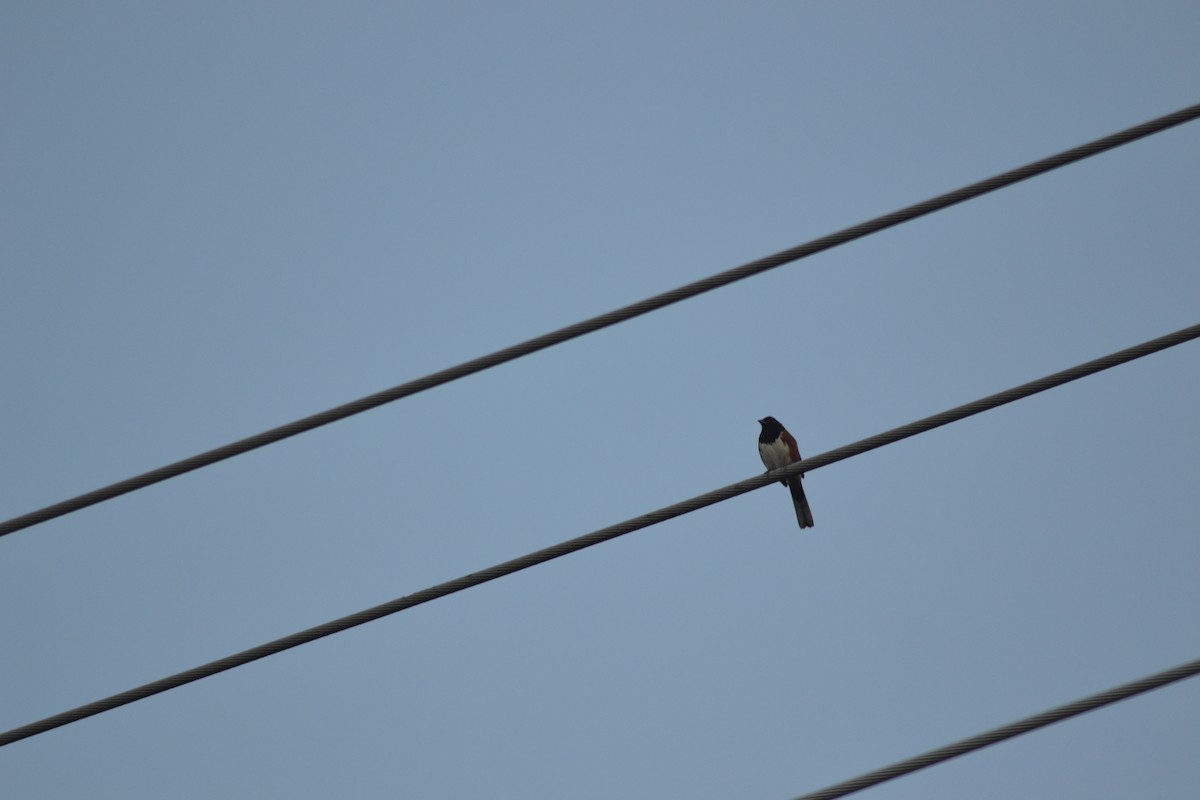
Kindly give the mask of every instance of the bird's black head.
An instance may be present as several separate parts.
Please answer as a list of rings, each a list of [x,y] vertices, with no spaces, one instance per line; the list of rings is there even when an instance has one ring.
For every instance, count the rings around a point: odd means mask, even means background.
[[[783,429],[782,424],[777,421],[774,417],[768,416],[758,421],[762,427],[762,438],[767,442],[773,441]]]

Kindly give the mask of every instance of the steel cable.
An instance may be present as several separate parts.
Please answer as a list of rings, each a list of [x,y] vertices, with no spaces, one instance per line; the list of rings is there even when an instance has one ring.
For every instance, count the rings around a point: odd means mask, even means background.
[[[1158,688],[1200,674],[1200,659],[1178,666],[988,731],[799,797],[794,800],[833,800],[1020,735]]]
[[[807,472],[1095,373],[1200,337],[1200,323],[1169,334],[896,428],[816,456],[782,469],[762,474],[537,551],[240,652],[0,734],[0,747],[222,672],[283,651],[425,603],[470,588],[769,485],[786,473]]]
[[[1200,117],[1200,103],[969,185],[666,292],[359,399],[94,490],[1,522],[0,536],[10,534],[340,420],[444,384],[656,310],[971,199],[1173,127]]]

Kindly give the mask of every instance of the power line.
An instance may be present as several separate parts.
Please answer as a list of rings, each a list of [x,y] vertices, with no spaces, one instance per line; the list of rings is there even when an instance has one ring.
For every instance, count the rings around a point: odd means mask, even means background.
[[[1200,323],[1097,359],[813,457],[780,470],[762,474],[467,575],[252,648],[0,734],[0,747],[27,738],[316,640],[528,568],[772,484],[785,474],[810,471],[1046,390],[1199,337]]]
[[[799,797],[794,800],[833,800],[1014,737],[1161,687],[1200,674],[1199,659],[1075,701],[954,743]]]
[[[1200,103],[1009,171],[706,278],[374,394],[228,444],[8,520],[0,523],[0,537],[24,529],[340,420],[616,324],[937,211],[1120,146],[1200,117]]]

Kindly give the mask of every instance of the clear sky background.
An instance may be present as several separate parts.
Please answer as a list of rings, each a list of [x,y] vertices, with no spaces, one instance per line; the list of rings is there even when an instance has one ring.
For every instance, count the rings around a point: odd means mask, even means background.
[[[0,210],[1,516],[5,519],[571,323],[1200,101],[1200,4],[1008,1],[988,3],[5,3],[0,14]],[[799,532],[786,491],[776,485],[633,535],[0,750],[0,794],[7,798],[411,797],[786,798],[1199,656],[1200,343],[1193,343],[810,474],[806,482],[818,527]],[[757,418],[777,415],[809,456],[1200,321],[1200,124],[1195,123],[565,345],[0,540],[0,725],[5,730],[759,473]],[[871,798],[1191,797],[1200,781],[1200,682],[1192,680],[868,791]]]

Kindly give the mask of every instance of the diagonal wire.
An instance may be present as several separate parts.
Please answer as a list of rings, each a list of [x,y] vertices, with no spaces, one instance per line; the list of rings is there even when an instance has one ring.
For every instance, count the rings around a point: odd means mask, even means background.
[[[799,797],[794,800],[833,800],[1020,735],[1196,675],[1200,673],[1199,659],[1037,714],[865,774]]]
[[[931,213],[1196,119],[1200,114],[1200,103],[972,184],[657,295],[371,395],[167,465],[8,520],[0,522],[0,537],[21,530],[340,420],[659,309]]]
[[[780,470],[768,472],[464,576],[316,626],[155,681],[0,734],[0,747],[27,738],[316,640],[528,568],[769,485],[788,473],[805,472],[816,469],[1156,352],[1200,337],[1200,323],[1097,359],[813,457]]]

